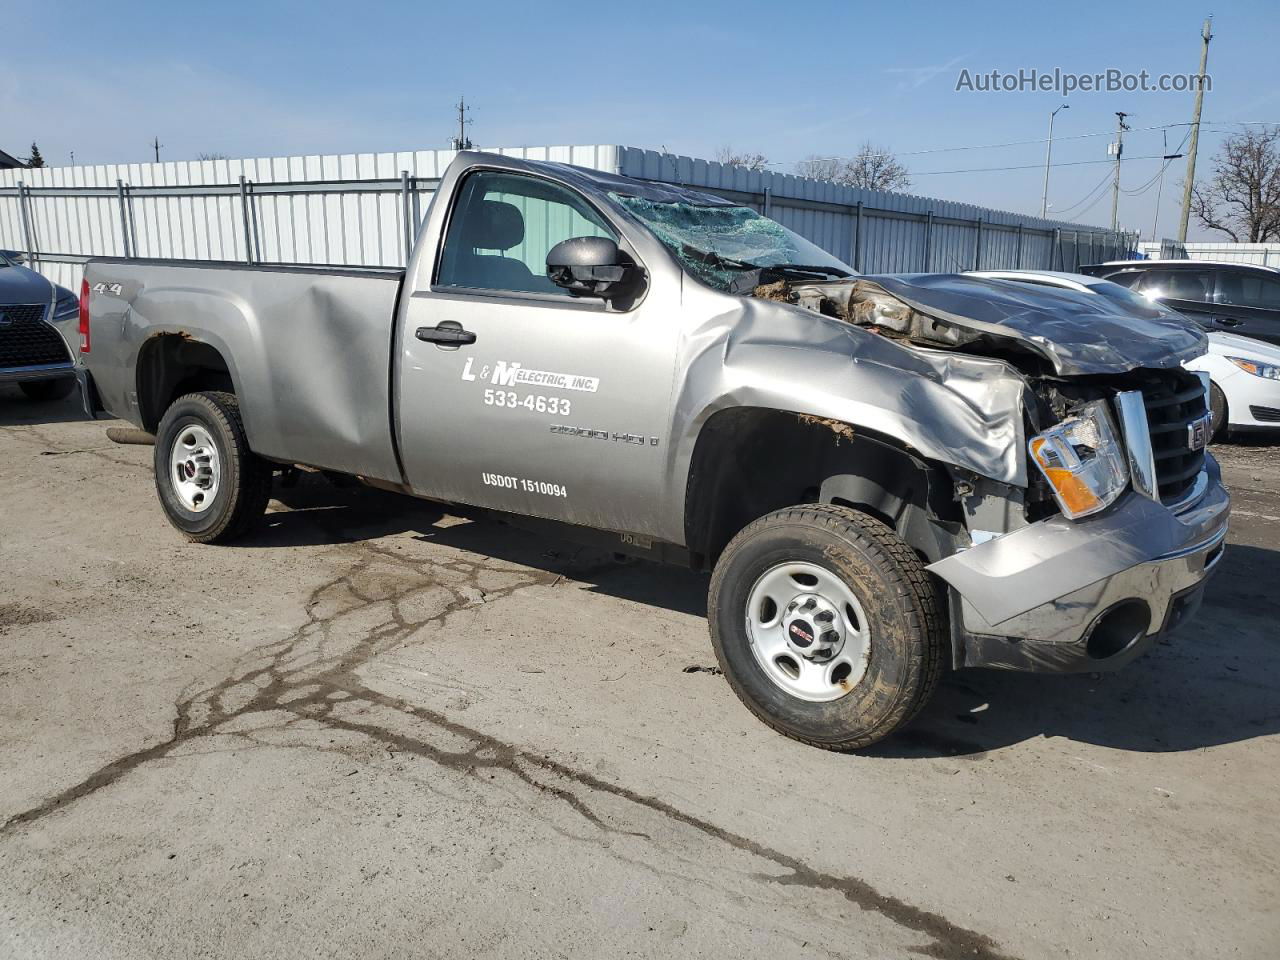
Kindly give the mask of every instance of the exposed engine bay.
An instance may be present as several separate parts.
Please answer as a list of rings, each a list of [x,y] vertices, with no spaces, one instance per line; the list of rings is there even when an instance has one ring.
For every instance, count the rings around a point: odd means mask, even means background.
[[[1007,360],[1027,374],[1066,377],[1114,374],[1143,368],[1170,369],[1206,352],[1205,335],[1189,321],[1154,302],[1149,310],[1140,310],[1106,298],[1065,290],[955,274],[921,274],[917,275],[851,277],[832,280],[781,278],[756,285],[751,293],[760,298],[795,304],[919,346],[952,348]]]
[[[1187,426],[1206,416],[1203,388],[1196,376],[1180,366],[1206,349],[1204,335],[1190,322],[1156,303],[1146,309],[1094,295],[962,275],[911,275],[823,279],[762,273],[752,296],[795,305],[844,321],[908,347],[949,350],[1001,360],[1019,372],[1029,388],[1024,395],[1024,429],[1042,471],[1029,473],[1025,501],[1028,521],[1061,510],[1081,517],[1109,505],[1128,481],[1115,402],[1125,394],[1136,395],[1151,430],[1158,470],[1152,495],[1173,503],[1189,491],[1203,464],[1203,453],[1183,446]],[[1074,514],[1060,487],[1056,499],[1047,478],[1061,478],[1068,462],[1076,475],[1087,476],[1101,497],[1080,489]]]

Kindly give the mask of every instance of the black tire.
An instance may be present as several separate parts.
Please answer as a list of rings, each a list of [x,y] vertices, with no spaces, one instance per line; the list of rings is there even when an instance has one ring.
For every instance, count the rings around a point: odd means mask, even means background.
[[[272,467],[250,450],[236,398],[232,393],[211,391],[188,394],[177,399],[166,411],[157,430],[154,457],[156,487],[162,507],[170,522],[191,541],[202,543],[225,543],[243,535],[265,512],[271,492]],[[218,485],[211,502],[198,512],[187,508],[180,498],[170,471],[170,454],[185,428],[198,424],[209,433],[218,454]]]
[[[1221,442],[1226,440],[1229,432],[1228,421],[1228,406],[1225,396],[1217,384],[1211,382],[1210,391],[1210,409],[1211,419],[1210,432],[1212,441]]]
[[[76,382],[73,378],[63,378],[58,379],[20,382],[18,386],[28,399],[39,402],[51,402],[64,399],[76,388]]]
[[[911,720],[934,693],[942,671],[946,646],[939,591],[916,554],[883,523],[846,507],[822,504],[788,508],[762,517],[740,532],[720,556],[711,581],[708,612],[712,641],[719,664],[734,692],[759,719],[786,736],[823,749],[847,751],[866,747],[888,736]],[[746,624],[747,604],[752,588],[764,573],[783,563],[798,561],[816,565],[839,577],[860,602],[870,630],[871,650],[865,673],[847,694],[826,702],[810,702],[784,689],[768,676],[753,652]]]

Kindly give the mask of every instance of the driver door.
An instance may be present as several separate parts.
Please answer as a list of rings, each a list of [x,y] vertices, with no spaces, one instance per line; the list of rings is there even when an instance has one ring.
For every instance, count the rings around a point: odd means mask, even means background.
[[[647,534],[656,526],[662,485],[679,310],[679,289],[649,289],[629,311],[616,310],[599,298],[571,296],[548,279],[544,259],[555,243],[578,236],[608,236],[627,246],[619,227],[584,196],[566,185],[523,173],[484,169],[470,173],[458,186],[431,285],[411,292],[400,334],[399,419],[404,467],[411,488],[421,495],[605,529]],[[458,329],[455,342],[424,341],[422,331]]]

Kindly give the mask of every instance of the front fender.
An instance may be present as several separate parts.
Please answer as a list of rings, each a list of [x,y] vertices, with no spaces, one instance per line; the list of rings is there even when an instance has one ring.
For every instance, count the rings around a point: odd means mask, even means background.
[[[1020,487],[1027,484],[1023,411],[1027,383],[1013,367],[1002,361],[941,350],[914,348],[850,324],[797,307],[699,289],[689,292],[685,305],[695,316],[705,304],[710,319],[685,338],[681,368],[688,371],[677,397],[668,465],[671,515],[683,517],[685,479],[702,426],[715,414],[730,407],[762,407],[848,424],[893,439],[925,458]]]

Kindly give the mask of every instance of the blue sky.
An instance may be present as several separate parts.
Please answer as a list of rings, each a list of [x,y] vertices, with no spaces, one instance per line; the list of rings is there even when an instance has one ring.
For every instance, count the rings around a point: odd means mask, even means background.
[[[946,4],[564,3],[223,3],[218,4],[124,2],[13,4],[0,18],[7,52],[0,68],[0,148],[23,156],[34,138],[50,163],[134,161],[150,159],[150,139],[158,134],[167,160],[209,151],[238,156],[381,151],[445,147],[453,131],[452,106],[463,92],[474,108],[471,135],[479,145],[617,143],[710,157],[723,145],[762,152],[786,172],[804,155],[847,155],[867,139],[898,152],[913,174],[912,192],[1036,214],[1039,210],[1044,144],[924,154],[939,148],[1043,139],[1048,113],[1064,99],[1049,92],[993,93],[956,92],[959,71],[1019,70],[1194,72],[1204,6],[1180,2],[1054,4],[1051,13],[1029,3]],[[1051,209],[1096,225],[1110,221],[1109,189],[1091,206],[1079,203],[1107,175],[1106,148],[1114,124],[1114,110],[1130,112],[1126,157],[1163,153],[1160,130],[1138,130],[1190,119],[1190,93],[1076,93],[1056,122],[1055,162],[1051,184]],[[1216,13],[1204,118],[1210,122],[1280,121],[1280,85],[1276,55],[1280,5],[1240,2]],[[1121,224],[1150,233],[1156,190],[1121,198]],[[1160,233],[1173,231],[1185,161],[1173,161],[1165,180]],[[1159,161],[1131,159],[1124,166],[1122,186],[1138,189],[1159,170]],[[1210,126],[1201,137],[1201,172],[1229,127]],[[941,171],[1010,166],[1030,169],[937,174]],[[1186,130],[1168,130],[1171,153]]]

